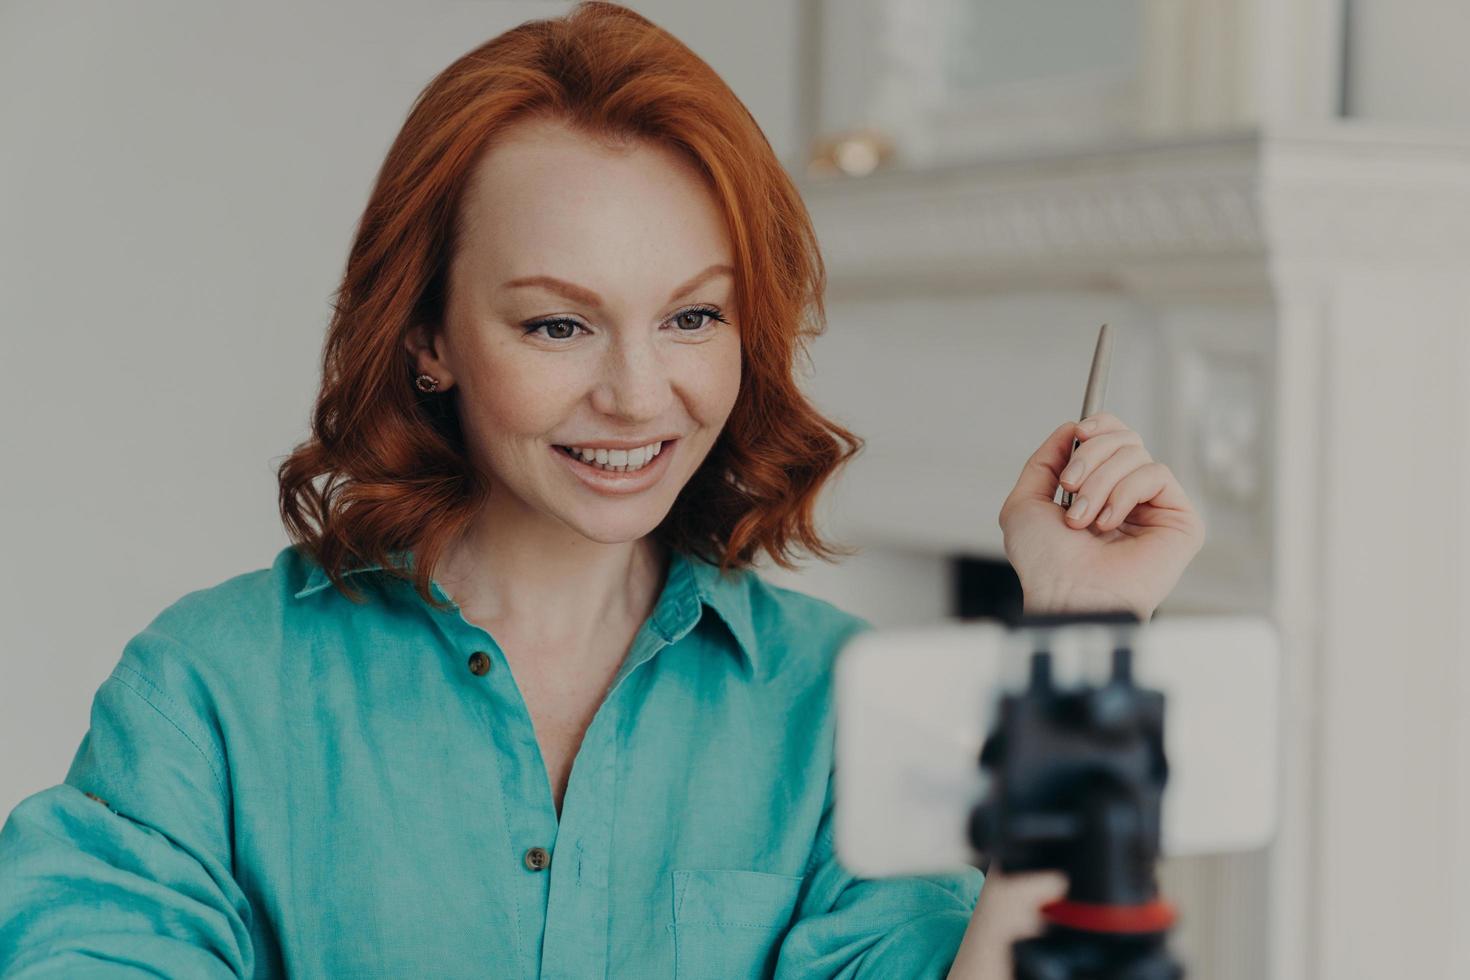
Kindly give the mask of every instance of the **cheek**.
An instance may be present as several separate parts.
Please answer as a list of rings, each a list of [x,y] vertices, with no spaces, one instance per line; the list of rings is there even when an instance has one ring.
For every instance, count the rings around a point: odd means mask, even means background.
[[[737,399],[741,380],[741,350],[737,341],[722,344],[701,362],[698,382],[693,387],[697,401],[701,421],[706,424],[721,424],[730,413]]]
[[[551,370],[552,365],[540,363],[535,358],[491,357],[482,360],[480,369],[475,372],[473,403],[464,402],[464,411],[474,417],[474,425],[488,435],[539,435],[564,418],[569,406],[576,401],[577,393],[569,384],[564,371]]]

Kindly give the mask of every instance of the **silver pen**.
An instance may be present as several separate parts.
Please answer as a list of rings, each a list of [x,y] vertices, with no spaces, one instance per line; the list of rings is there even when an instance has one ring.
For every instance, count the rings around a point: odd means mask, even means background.
[[[1111,348],[1111,332],[1108,325],[1104,323],[1100,328],[1086,389],[1080,419],[1083,420],[1102,410],[1110,366]],[[1070,508],[1073,500],[1072,492],[1062,489],[1060,504],[1064,508]],[[1074,454],[1080,444],[1080,440],[1074,437],[1072,449]]]

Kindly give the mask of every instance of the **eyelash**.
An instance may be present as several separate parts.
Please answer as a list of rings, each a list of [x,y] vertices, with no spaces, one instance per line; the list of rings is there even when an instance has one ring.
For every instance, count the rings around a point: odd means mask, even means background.
[[[676,312],[670,319],[674,320],[687,315],[697,313],[702,314],[713,320],[723,323],[729,322],[716,307],[708,306],[696,306]],[[535,322],[526,326],[525,333],[530,335],[544,327],[565,323],[584,329],[583,325],[578,321],[563,317],[559,317]],[[692,331],[678,331],[684,333],[697,334],[713,326],[708,323],[698,330]],[[559,342],[570,340],[570,337],[560,338],[552,338],[548,336],[546,339]]]

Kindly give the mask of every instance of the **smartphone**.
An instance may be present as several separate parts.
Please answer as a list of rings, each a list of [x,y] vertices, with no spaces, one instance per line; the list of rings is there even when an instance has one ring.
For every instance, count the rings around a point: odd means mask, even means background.
[[[950,872],[978,862],[968,837],[970,811],[987,795],[987,778],[979,765],[980,748],[995,719],[1001,695],[1025,688],[1032,651],[1051,651],[1055,686],[1104,683],[1110,672],[1112,650],[1122,634],[1133,653],[1133,682],[1165,696],[1164,749],[1170,767],[1161,810],[1163,856],[1244,851],[1266,846],[1274,833],[1277,805],[1280,647],[1274,626],[1259,616],[1167,616],[1125,628],[1095,624],[1014,628],[994,620],[972,620],[937,626],[870,630],[856,635],[837,653],[833,675],[836,715],[833,819],[837,859],[855,874],[868,877]]]

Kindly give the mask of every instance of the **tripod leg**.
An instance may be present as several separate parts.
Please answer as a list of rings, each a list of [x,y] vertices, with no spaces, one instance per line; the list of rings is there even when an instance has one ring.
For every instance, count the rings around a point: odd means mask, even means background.
[[[1172,958],[1165,945],[1166,934],[1122,935],[1092,934],[1051,927],[1042,936],[1020,941],[1013,946],[1014,980],[1182,980],[1184,973],[1181,965]]]

